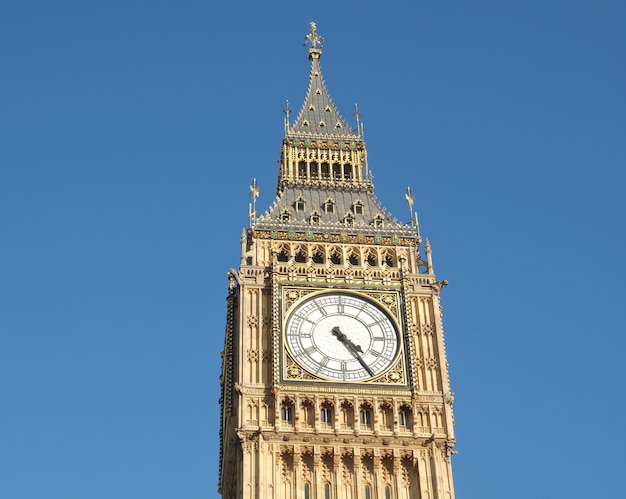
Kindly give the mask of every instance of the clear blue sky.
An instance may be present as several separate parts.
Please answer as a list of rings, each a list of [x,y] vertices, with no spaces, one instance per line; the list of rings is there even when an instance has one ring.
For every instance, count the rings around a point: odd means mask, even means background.
[[[626,440],[624,286],[626,279],[624,220],[626,213],[626,3],[619,1],[574,1],[240,2],[113,0],[106,1],[5,1],[0,10],[0,495],[1,499],[217,498],[219,369],[225,320],[226,271],[238,265],[239,239],[247,220],[249,182],[256,176],[261,187],[260,210],[273,202],[285,98],[298,110],[307,89],[309,69],[303,39],[313,19],[326,40],[321,65],[332,96],[346,119],[359,102],[378,199],[399,219],[409,218],[402,194],[412,186],[423,234],[431,239],[437,276],[450,282],[443,294],[445,332],[455,403],[459,454],[452,460],[459,499],[626,497],[623,469]]]

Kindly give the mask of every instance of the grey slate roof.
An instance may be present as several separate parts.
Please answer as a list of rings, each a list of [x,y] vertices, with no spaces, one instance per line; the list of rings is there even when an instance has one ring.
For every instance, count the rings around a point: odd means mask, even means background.
[[[358,136],[349,126],[340,114],[331,98],[322,76],[320,65],[321,50],[315,50],[311,49],[308,54],[311,61],[311,67],[308,90],[302,107],[293,125],[289,127],[286,135],[290,138],[326,136],[338,139],[342,138],[348,140],[359,140]]]
[[[254,225],[255,229],[260,230],[299,228],[309,228],[313,230],[328,230],[333,231],[344,230],[358,232],[401,232],[410,231],[409,227],[391,218],[372,193],[365,189],[359,190],[340,190],[328,188],[312,187],[290,187],[279,194],[274,203],[263,215],[259,216]],[[326,212],[325,205],[327,201],[333,201],[333,213]],[[296,205],[298,201],[304,201],[304,210],[298,212]],[[319,215],[319,224],[311,222],[311,218],[314,213]],[[354,221],[352,225],[347,225],[345,221],[347,215],[352,216]],[[374,225],[376,217],[382,220],[382,226],[378,227]],[[355,209],[355,204],[360,204],[361,210]],[[284,220],[284,214],[288,214],[289,221]]]

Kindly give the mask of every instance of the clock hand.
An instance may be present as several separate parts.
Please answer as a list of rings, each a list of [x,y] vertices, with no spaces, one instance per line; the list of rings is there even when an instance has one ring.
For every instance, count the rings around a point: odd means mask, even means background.
[[[334,327],[332,330],[332,334],[336,336],[340,342],[341,342],[349,349],[358,352],[362,353],[363,351],[361,345],[355,345],[352,341],[348,339],[346,335],[340,331],[339,327]]]
[[[332,334],[348,349],[357,360],[363,368],[367,371],[370,376],[374,376],[373,372],[365,362],[359,354],[359,352],[363,353],[363,351],[360,345],[356,345],[350,340],[349,340],[345,334],[341,332],[339,327],[335,326],[332,330]]]

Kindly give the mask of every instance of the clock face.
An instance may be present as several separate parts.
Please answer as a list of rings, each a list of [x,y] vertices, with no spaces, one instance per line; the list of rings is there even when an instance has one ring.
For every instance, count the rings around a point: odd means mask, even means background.
[[[398,332],[392,320],[381,308],[369,301],[355,295],[339,293],[327,293],[315,296],[305,301],[292,312],[286,323],[285,334],[286,342],[295,359],[309,371],[329,380],[344,381],[359,381],[368,379],[382,373],[391,365],[398,351]]]

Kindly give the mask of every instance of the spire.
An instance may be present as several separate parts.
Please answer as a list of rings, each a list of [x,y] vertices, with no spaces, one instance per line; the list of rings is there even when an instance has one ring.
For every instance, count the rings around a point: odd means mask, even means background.
[[[305,36],[305,46],[309,44],[308,57],[311,62],[308,91],[301,109],[293,125],[287,128],[286,136],[290,138],[305,138],[332,137],[349,141],[356,141],[360,139],[359,134],[353,131],[339,113],[331,98],[322,76],[320,62],[322,51],[322,44],[324,40],[317,32],[316,24],[311,21],[310,26],[311,32]]]
[[[251,189],[252,198],[250,222],[255,230],[266,231],[274,237],[294,238],[299,233],[307,240],[318,236],[324,240],[333,235],[359,234],[359,238],[371,237],[373,242],[379,242],[386,238],[394,245],[403,237],[419,241],[416,218],[410,225],[399,222],[375,199],[371,173],[368,168],[366,145],[363,138],[363,125],[359,108],[356,103],[353,116],[356,120],[356,132],[351,129],[339,113],[330,96],[321,74],[320,63],[323,39],[319,36],[315,23],[311,23],[310,31],[305,40],[311,65],[308,89],[301,110],[293,123],[290,118],[292,114],[289,101],[285,102],[284,115],[285,132],[280,153],[276,200],[264,214],[257,216],[254,201],[258,191],[254,185]],[[412,193],[408,192],[410,214],[414,214]]]

